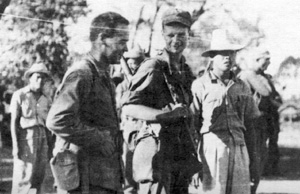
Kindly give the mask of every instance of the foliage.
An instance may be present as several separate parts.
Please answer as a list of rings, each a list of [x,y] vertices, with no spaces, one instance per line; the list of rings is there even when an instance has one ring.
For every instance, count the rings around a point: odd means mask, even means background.
[[[38,61],[43,61],[51,71],[54,77],[61,78],[70,62],[71,56],[70,57],[67,47],[69,37],[65,29],[66,25],[75,23],[80,16],[86,15],[87,11],[86,0],[33,0],[29,1],[21,0],[12,0],[4,15],[2,17],[0,22],[2,27],[0,30],[0,68],[2,72],[2,80],[6,80],[6,84],[13,83],[13,80],[17,80],[18,84],[12,84],[12,90],[20,87],[24,84],[23,75],[24,71],[34,63]]]

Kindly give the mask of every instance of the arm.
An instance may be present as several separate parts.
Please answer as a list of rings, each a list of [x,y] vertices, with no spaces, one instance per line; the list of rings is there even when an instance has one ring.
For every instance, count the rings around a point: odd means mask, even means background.
[[[246,145],[248,152],[250,161],[250,165],[249,167],[251,182],[254,185],[251,185],[251,193],[255,193],[260,179],[259,166],[259,156],[257,152],[256,137],[256,133],[255,129],[253,125],[253,120],[246,120],[245,123],[246,128],[245,135],[245,139]]]
[[[202,103],[201,99],[202,93],[202,89],[201,85],[200,85],[198,80],[195,80],[192,85],[192,88],[191,88],[193,96],[193,101],[190,107],[191,111],[193,115],[193,124],[197,132],[199,133],[202,126],[202,120],[203,122],[202,115]]]
[[[20,126],[20,122],[21,112],[20,105],[18,101],[18,97],[16,93],[15,92],[12,98],[10,106],[11,114],[11,133],[13,149],[13,156],[18,158],[20,157],[19,155],[18,138],[18,134]]]
[[[161,109],[153,108],[153,104],[155,104],[157,99],[157,94],[163,92],[159,86],[165,82],[163,74],[161,72],[161,68],[156,66],[160,65],[156,60],[148,60],[143,63],[136,74],[132,78],[127,95],[127,100],[122,110],[126,115],[139,119],[148,121],[153,122],[172,122],[173,120],[183,116],[187,113],[187,108],[181,105]]]
[[[135,118],[138,119],[155,122],[157,122],[157,116],[164,113],[164,111],[162,110],[156,109],[142,105],[135,105],[131,104],[123,107],[123,112],[127,115]]]
[[[83,72],[74,72],[67,75],[59,92],[49,112],[46,123],[47,127],[57,135],[65,139],[69,142],[79,146],[91,149],[101,149],[106,142],[111,141],[110,130],[108,129],[116,126],[101,127],[97,126],[90,126],[80,119],[80,107],[82,103],[87,102],[90,93],[92,80],[91,81],[91,76],[83,75]]]
[[[248,95],[247,101],[245,109],[245,114],[244,123],[246,130],[244,134],[245,136],[245,141],[247,148],[249,156],[250,162],[250,166],[249,166],[251,181],[254,184],[251,189],[251,193],[255,193],[255,191],[258,185],[260,177],[259,176],[259,155],[257,152],[257,138],[256,129],[254,126],[255,119],[260,115],[260,113],[257,106],[254,101],[255,100],[251,97],[251,93],[249,89],[250,88],[245,87],[246,91],[246,95]]]

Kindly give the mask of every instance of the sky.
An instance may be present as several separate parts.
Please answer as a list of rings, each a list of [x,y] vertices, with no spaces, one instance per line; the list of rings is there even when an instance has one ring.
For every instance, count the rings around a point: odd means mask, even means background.
[[[261,22],[259,26],[266,33],[265,47],[269,49],[271,54],[271,64],[268,70],[271,74],[276,72],[280,64],[285,58],[289,56],[300,57],[300,0],[231,0],[238,4],[244,14],[243,17],[254,20],[257,17],[261,17]]]
[[[244,17],[251,21],[255,21],[259,16],[261,19],[259,26],[265,33],[266,37],[264,45],[271,53],[271,64],[267,71],[272,74],[276,73],[281,62],[288,56],[300,57],[300,9],[300,0],[222,0],[226,3],[232,3],[239,9],[241,14],[240,17]],[[88,0],[89,7],[93,9],[93,13],[99,13],[107,11],[116,11],[120,13],[130,20],[133,20],[138,17],[138,12],[142,4],[143,4],[152,0],[125,0],[121,1],[117,0],[101,0],[101,4],[98,0]],[[148,5],[149,17],[153,14]],[[184,1],[186,0],[179,0]]]

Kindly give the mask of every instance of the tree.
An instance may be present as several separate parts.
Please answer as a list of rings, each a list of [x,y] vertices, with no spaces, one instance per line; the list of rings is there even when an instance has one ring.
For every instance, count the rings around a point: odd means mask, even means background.
[[[69,37],[65,30],[66,25],[75,23],[80,16],[86,15],[87,11],[87,5],[85,0],[33,0],[29,1],[21,0],[11,0],[10,4],[6,9],[5,15],[1,17],[0,42],[0,68],[2,71],[2,77],[10,83],[17,79],[17,83],[13,83],[13,88],[19,88],[24,84],[23,75],[24,71],[35,62],[42,61],[46,64],[55,79],[60,80],[69,64],[72,57],[69,54],[67,47]]]
[[[3,14],[7,6],[9,5],[10,1],[11,0],[1,0],[0,3],[0,14]],[[0,15],[0,19],[1,17],[3,15]]]

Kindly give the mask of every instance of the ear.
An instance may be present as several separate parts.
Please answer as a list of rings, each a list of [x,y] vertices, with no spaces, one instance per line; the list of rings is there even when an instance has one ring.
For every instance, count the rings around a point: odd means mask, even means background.
[[[105,38],[103,34],[104,33],[99,33],[96,40],[96,41],[100,42],[98,41],[103,42],[101,41],[105,40]]]

